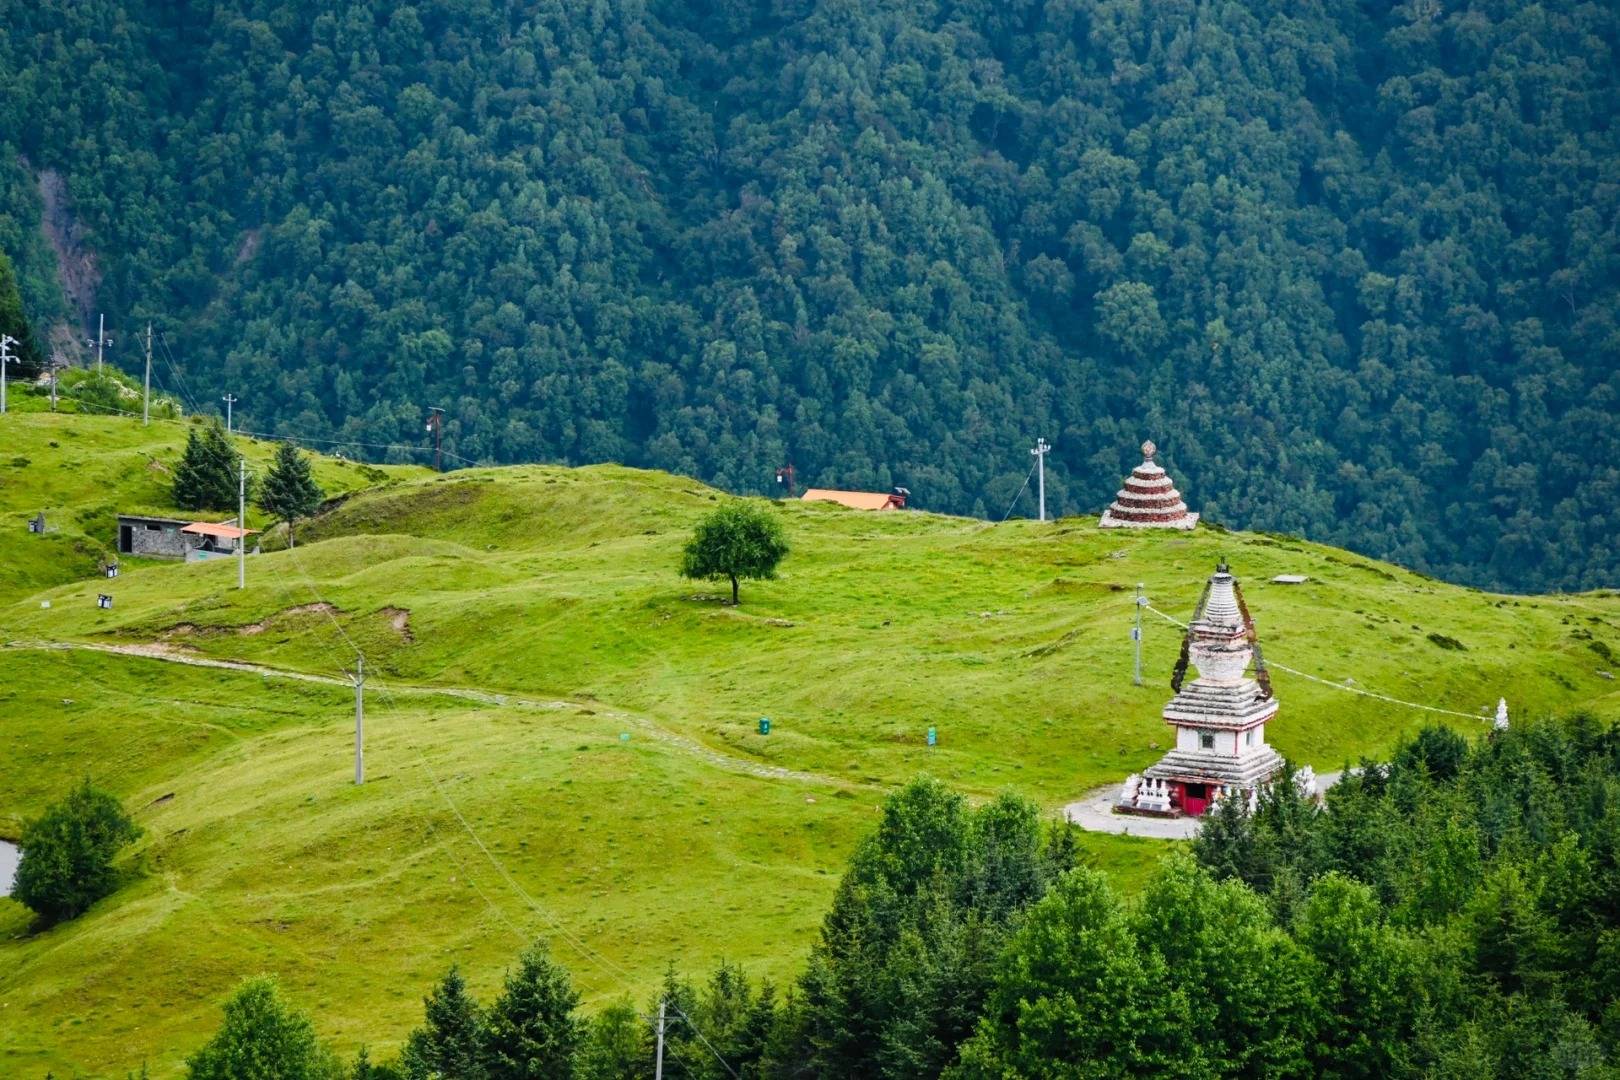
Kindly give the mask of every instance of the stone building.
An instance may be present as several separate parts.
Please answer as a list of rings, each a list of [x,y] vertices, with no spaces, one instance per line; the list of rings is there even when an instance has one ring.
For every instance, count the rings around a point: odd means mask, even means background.
[[[117,519],[117,550],[120,554],[152,557],[183,558],[198,540],[194,537],[181,531],[190,522],[186,520],[137,515],[119,515]]]

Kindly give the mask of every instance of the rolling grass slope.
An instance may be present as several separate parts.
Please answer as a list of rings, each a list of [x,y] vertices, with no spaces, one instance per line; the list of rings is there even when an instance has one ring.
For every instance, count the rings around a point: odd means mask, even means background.
[[[794,974],[847,856],[885,790],[925,770],[980,796],[1011,788],[1053,809],[1154,760],[1167,736],[1159,716],[1180,639],[1150,614],[1143,651],[1147,686],[1132,686],[1130,630],[1137,581],[1159,609],[1185,618],[1218,557],[1240,574],[1269,657],[1307,673],[1483,717],[1506,695],[1518,714],[1580,706],[1620,714],[1608,650],[1620,649],[1620,596],[1503,597],[1457,588],[1315,544],[1254,534],[1120,535],[1083,520],[999,525],[917,513],[869,514],[796,503],[780,507],[794,549],[777,581],[745,583],[740,609],[672,572],[689,527],[722,496],[689,480],[620,468],[516,468],[409,477],[358,491],[302,530],[299,548],[250,558],[246,591],[229,564],[142,564],[113,583],[114,611],[94,607],[103,580],[69,580],[50,558],[19,556],[32,572],[0,579],[0,713],[9,768],[0,775],[0,834],[87,772],[125,797],[146,829],[126,888],[71,925],[33,933],[20,906],[0,900],[0,1072],[117,1075],[148,1057],[162,1074],[212,1029],[218,1001],[240,975],[275,970],[337,1045],[389,1047],[416,1019],[429,979],[454,959],[487,991],[525,936],[546,935],[594,1002],[650,988],[670,961],[697,972],[723,957],[780,980]],[[1430,717],[1277,671],[1282,710],[1270,736],[1287,754],[1325,769],[1382,749]],[[72,515],[144,468],[139,426],[75,417],[33,422],[29,484],[80,445],[62,430],[89,423],[118,469],[53,496]],[[352,786],[352,696],[345,686],[173,663],[172,658],[245,661],[337,680],[359,647],[369,669],[367,785]],[[1086,837],[1086,855],[1130,883],[1165,847],[1128,837]],[[39,647],[45,643],[149,649],[169,658]],[[0,494],[6,512],[47,494]],[[336,487],[347,467],[323,462],[321,480]],[[1310,575],[1301,587],[1268,583],[1283,572]]]

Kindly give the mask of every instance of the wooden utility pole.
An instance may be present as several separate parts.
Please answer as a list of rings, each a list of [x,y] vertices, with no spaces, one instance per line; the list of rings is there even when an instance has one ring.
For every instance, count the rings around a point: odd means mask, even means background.
[[[442,421],[444,410],[438,407],[430,407],[430,416],[427,423],[428,429],[434,433],[435,464],[435,471],[442,472],[441,445]]]
[[[145,353],[145,368],[143,402],[143,425],[149,426],[151,370],[152,362],[152,341],[153,329],[150,321],[146,330]]]
[[[787,495],[790,499],[795,495],[796,481],[795,467],[790,463],[776,470],[776,480],[779,485],[785,485]]]

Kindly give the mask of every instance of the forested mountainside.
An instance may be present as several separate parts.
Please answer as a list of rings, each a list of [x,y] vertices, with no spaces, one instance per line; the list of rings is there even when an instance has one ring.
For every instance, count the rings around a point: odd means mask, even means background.
[[[35,317],[85,323],[105,309],[121,332],[121,363],[134,363],[135,326],[158,319],[198,402],[232,391],[251,427],[376,443],[421,442],[425,406],[446,407],[446,449],[474,460],[615,460],[691,473],[738,491],[764,491],[783,462],[816,484],[910,487],[919,506],[1000,517],[1024,480],[1035,435],[1055,441],[1047,493],[1064,512],[1101,508],[1145,435],[1208,519],[1326,540],[1464,582],[1524,589],[1614,585],[1620,570],[1620,131],[1620,14],[1606,2],[1419,0],[1393,5],[1334,0],[780,0],[700,4],[661,0],[272,3],[267,0],[0,0],[0,233]]]

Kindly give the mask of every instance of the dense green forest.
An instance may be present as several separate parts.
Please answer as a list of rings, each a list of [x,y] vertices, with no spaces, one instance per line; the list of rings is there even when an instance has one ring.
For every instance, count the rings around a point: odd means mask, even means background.
[[[1495,733],[1472,744],[1447,728],[1427,728],[1386,763],[1366,763],[1328,794],[1326,812],[1285,781],[1272,787],[1253,815],[1231,798],[1186,854],[1168,855],[1136,899],[1121,899],[1100,872],[1079,865],[1065,826],[1043,825],[1037,808],[1010,795],[976,809],[937,782],[921,778],[893,795],[844,876],[802,977],[782,992],[726,965],[697,983],[672,968],[653,1002],[623,1001],[585,1017],[562,964],[539,946],[518,957],[495,1001],[478,1003],[453,967],[425,998],[424,1018],[395,1061],[362,1056],[350,1069],[321,1047],[311,1024],[263,979],[249,981],[229,1005],[218,1036],[189,1060],[191,1080],[241,1076],[219,1064],[276,1051],[301,1064],[274,1075],[357,1080],[634,1080],[652,1073],[658,1014],[666,1015],[665,1076],[682,1080],[847,1080],[853,1078],[1016,1080],[1147,1077],[1520,1078],[1611,1080],[1620,1075],[1620,730],[1580,717]],[[555,945],[593,963],[576,940]]]
[[[157,319],[175,363],[159,380],[206,408],[229,390],[253,429],[344,439],[355,454],[387,455],[377,444],[423,444],[425,407],[444,406],[446,450],[469,461],[621,461],[690,473],[737,491],[764,491],[787,460],[811,483],[912,489],[917,506],[1000,517],[1021,487],[1036,434],[1055,442],[1047,493],[1066,512],[1099,510],[1150,435],[1196,508],[1228,525],[1304,534],[1465,582],[1522,589],[1613,586],[1620,570],[1620,129],[1620,13],[1602,2],[1267,0],[577,0],[347,0],[326,4],[233,0],[0,0],[0,236],[36,321],[82,329],[109,312],[121,364],[134,365],[136,328]]]

